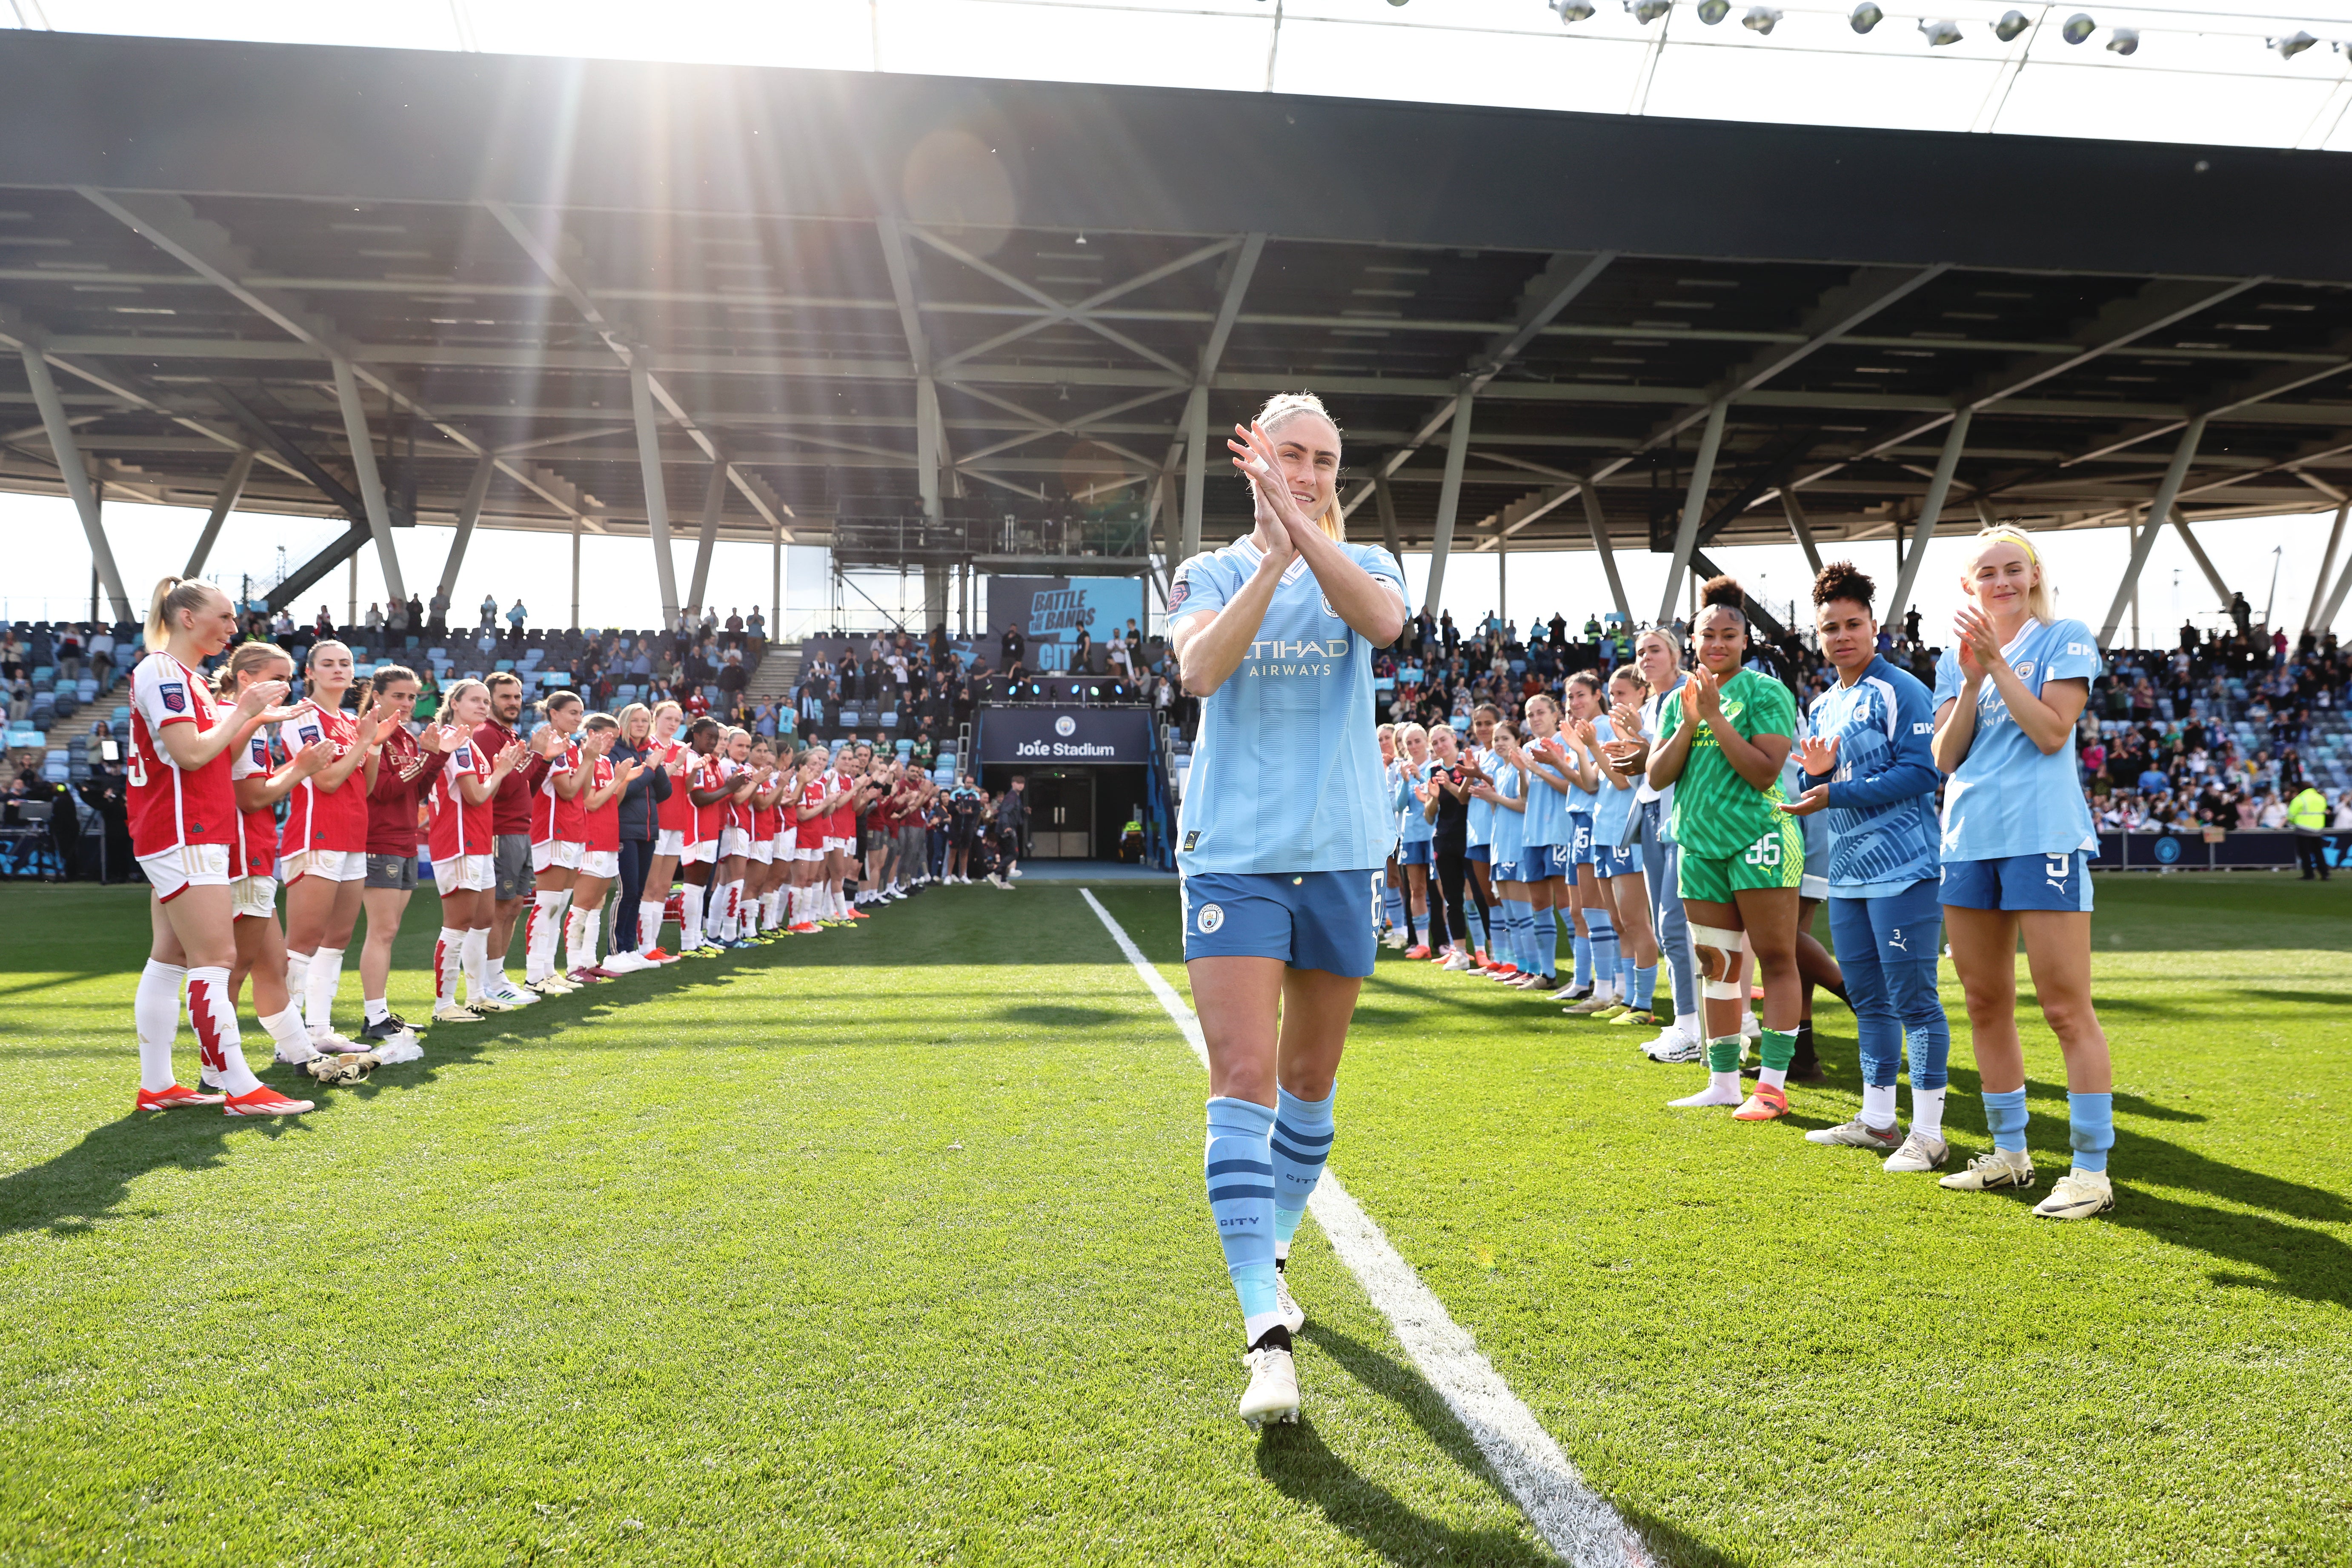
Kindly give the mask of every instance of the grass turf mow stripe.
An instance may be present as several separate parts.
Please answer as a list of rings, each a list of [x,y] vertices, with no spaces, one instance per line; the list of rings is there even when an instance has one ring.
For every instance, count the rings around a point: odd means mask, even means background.
[[[1547,1542],[1578,1567],[1649,1563],[1641,1542],[1606,1501],[1592,1492],[1573,1465],[1389,1241],[1383,1232],[1346,1191],[1336,1173],[1327,1168],[1308,1203],[1310,1211],[1333,1247],[1390,1322],[1415,1365],[1437,1390]],[[1205,1039],[1195,1016],[1088,889],[1080,893],[1206,1068]]]

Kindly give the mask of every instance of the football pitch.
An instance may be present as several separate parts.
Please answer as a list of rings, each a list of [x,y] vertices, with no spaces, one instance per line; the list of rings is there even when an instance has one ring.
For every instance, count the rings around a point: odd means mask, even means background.
[[[936,889],[849,931],[635,976],[426,1039],[427,1052],[284,1122],[239,1123],[205,1110],[133,1117],[130,1001],[147,938],[143,893],[16,886],[0,895],[0,1563],[1531,1563],[1554,1560],[1374,1303],[1309,1220],[1295,1255],[1305,1421],[1254,1435],[1231,1414],[1244,1381],[1236,1312],[1202,1194],[1202,1069],[1077,888],[1031,880],[1018,889]],[[2067,1226],[2027,1215],[2065,1156],[2055,1041],[2027,1019],[2037,1193],[1963,1196],[1801,1137],[1859,1105],[1850,1015],[1824,997],[1818,1023],[1832,1083],[1793,1090],[1793,1126],[1664,1109],[1698,1073],[1646,1062],[1635,1036],[1383,952],[1342,1073],[1332,1170],[1654,1561],[1677,1564],[2316,1564],[2352,1558],[2352,892],[2281,878],[2101,879],[2096,993],[2117,1059],[2115,1215]],[[1173,887],[1105,884],[1095,895],[1181,994]],[[1987,1145],[1960,1023],[1948,1124],[1959,1160]],[[431,910],[415,910],[391,1003],[424,1017]]]

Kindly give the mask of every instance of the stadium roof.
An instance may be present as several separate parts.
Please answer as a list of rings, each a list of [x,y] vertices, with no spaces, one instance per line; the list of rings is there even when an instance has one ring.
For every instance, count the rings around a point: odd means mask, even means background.
[[[1188,416],[1214,431],[1284,387],[1321,391],[1347,425],[1357,516],[1417,549],[1450,530],[1454,549],[1656,546],[1897,535],[1929,510],[1950,530],[1992,516],[2065,528],[2120,522],[2162,500],[2193,519],[2334,508],[2352,477],[2352,259],[2327,218],[2352,196],[2352,159],[2328,153],[1699,121],[1248,93],[0,32],[0,335],[32,351],[0,366],[1,488],[58,493],[55,421],[110,493],[355,520],[351,543],[413,519],[622,534],[714,506],[719,536],[824,541],[836,516],[985,509],[1043,514],[1122,495],[1155,508],[1162,552],[1242,521],[1238,485],[1205,486],[1205,521],[1182,505]]]

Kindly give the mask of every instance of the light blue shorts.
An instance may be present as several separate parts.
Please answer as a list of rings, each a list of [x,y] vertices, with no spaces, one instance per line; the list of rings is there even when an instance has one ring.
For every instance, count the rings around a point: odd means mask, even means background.
[[[1603,878],[1611,878],[1642,872],[1643,868],[1642,849],[1638,843],[1625,847],[1596,843],[1593,851],[1592,862],[1597,875]]]
[[[1365,888],[1372,870],[1286,874],[1194,873],[1179,883],[1185,960],[1227,956],[1273,957],[1294,968],[1320,970],[1359,979],[1373,973],[1377,942],[1365,913]]]
[[[2094,905],[2088,851],[2070,854],[2035,854],[1973,860],[1948,860],[1943,863],[1939,901],[1948,907],[2010,911],[2041,910],[2091,913]]]

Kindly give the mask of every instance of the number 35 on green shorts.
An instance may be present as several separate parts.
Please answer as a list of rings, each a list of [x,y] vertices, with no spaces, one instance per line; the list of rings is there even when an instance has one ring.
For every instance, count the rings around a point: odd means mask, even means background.
[[[1804,863],[1801,823],[1796,818],[1783,816],[1772,830],[1752,843],[1738,857],[1718,859],[1696,857],[1685,849],[1679,858],[1679,895],[1685,900],[1730,903],[1736,891],[1746,889],[1797,889],[1801,885]]]

